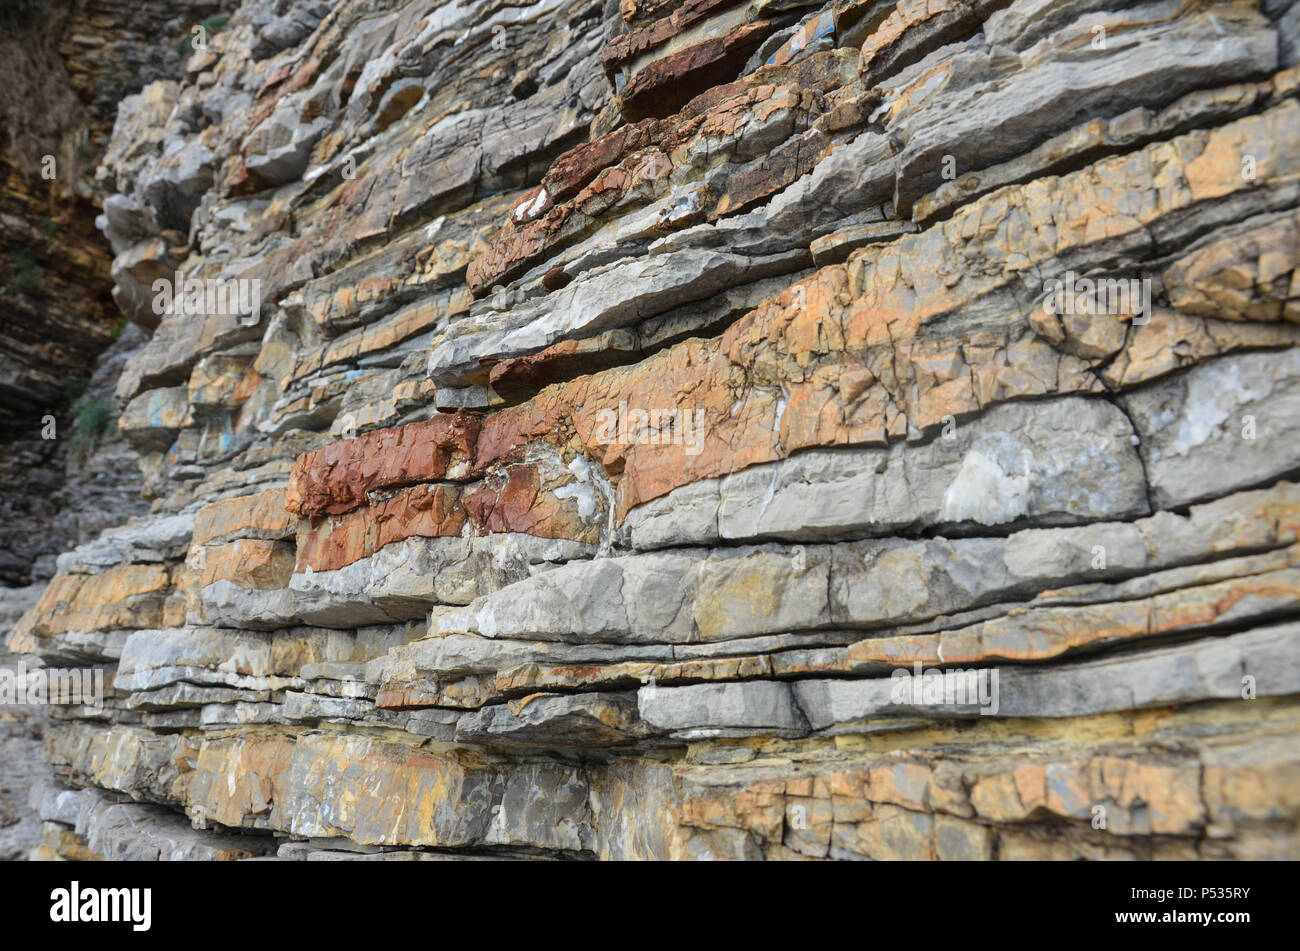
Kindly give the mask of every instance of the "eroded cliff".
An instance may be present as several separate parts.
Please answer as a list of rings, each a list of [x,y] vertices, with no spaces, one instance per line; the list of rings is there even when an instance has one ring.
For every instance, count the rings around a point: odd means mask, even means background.
[[[104,707],[54,707],[45,752],[67,790],[37,791],[48,855],[165,858],[371,854],[384,859],[479,854],[614,858],[1223,858],[1300,856],[1300,348],[1300,6],[1281,0],[1104,4],[1091,0],[664,0],[499,2],[247,0],[182,67],[123,100],[98,175],[116,304],[150,337],[117,376],[120,433],[140,455],[148,512],[59,557],[57,575],[8,637],[10,649],[106,672]],[[155,281],[252,289],[252,307],[214,307],[211,294],[162,314]]]

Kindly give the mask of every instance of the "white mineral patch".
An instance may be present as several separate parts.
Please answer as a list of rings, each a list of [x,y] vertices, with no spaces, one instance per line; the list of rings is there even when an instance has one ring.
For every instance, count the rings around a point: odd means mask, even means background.
[[[1190,375],[1181,419],[1176,436],[1167,448],[1173,455],[1184,456],[1192,449],[1211,440],[1240,407],[1256,401],[1267,395],[1269,389],[1264,385],[1252,387],[1242,381],[1240,364],[1225,361]]]
[[[530,220],[538,215],[548,199],[548,196],[544,188],[541,188],[533,200],[516,208],[515,213],[515,220],[521,222],[526,220]]]
[[[595,513],[597,505],[596,491],[592,483],[592,464],[583,457],[577,457],[569,464],[568,469],[579,481],[561,487],[554,492],[555,498],[562,500],[573,499],[577,502],[579,515],[583,519],[589,518]]]
[[[946,489],[941,517],[946,522],[974,521],[985,524],[993,524],[1010,521],[1027,513],[1030,482],[1028,458],[1024,458],[1024,472],[1015,475],[1005,472],[997,462],[975,449],[971,449],[966,454],[956,477]]]

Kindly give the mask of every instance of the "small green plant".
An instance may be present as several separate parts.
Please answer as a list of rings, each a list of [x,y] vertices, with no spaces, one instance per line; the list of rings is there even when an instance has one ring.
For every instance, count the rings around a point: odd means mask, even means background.
[[[87,162],[93,157],[94,151],[89,139],[81,139],[76,145],[74,150],[77,158],[83,162]]]
[[[28,249],[18,249],[10,254],[10,275],[7,287],[11,292],[30,298],[41,298],[45,292],[44,274],[39,264]]]
[[[125,331],[129,323],[128,318],[123,314],[119,312],[118,320],[112,332],[112,340],[117,341]]]
[[[61,231],[61,225],[51,217],[46,216],[42,218],[42,227],[47,237],[52,240],[56,240]]]
[[[80,398],[85,391],[88,382],[87,378],[70,374],[64,377],[63,382],[63,388],[66,399],[70,402],[74,402]]]
[[[84,402],[77,410],[73,423],[73,433],[69,443],[69,452],[74,460],[83,461],[92,453],[107,430],[113,418],[112,407],[108,400],[92,397]]]

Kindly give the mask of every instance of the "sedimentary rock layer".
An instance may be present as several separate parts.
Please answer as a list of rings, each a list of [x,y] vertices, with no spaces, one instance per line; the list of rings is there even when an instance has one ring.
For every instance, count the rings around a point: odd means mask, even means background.
[[[1300,347],[1300,76],[1296,6],[1283,0],[1132,4],[1114,12],[1082,0],[878,3],[546,0],[524,4],[245,2],[180,75],[125,98],[104,165],[117,297],[151,336],[118,376],[122,434],[140,453],[148,513],[61,556],[58,575],[8,638],[15,650],[104,670],[111,687],[102,705],[55,708],[46,753],[64,785],[35,796],[48,856],[443,859],[449,856],[756,859],[1279,858],[1300,856]],[[256,313],[154,313],[147,279],[181,269],[183,279],[259,281]]]

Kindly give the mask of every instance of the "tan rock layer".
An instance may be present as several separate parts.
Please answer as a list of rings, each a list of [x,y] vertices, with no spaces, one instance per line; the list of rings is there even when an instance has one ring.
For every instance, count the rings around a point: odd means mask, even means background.
[[[221,581],[230,581],[245,588],[260,590],[272,590],[288,586],[294,564],[294,547],[284,542],[259,539],[241,539],[230,543],[209,548],[204,554],[200,585],[205,586]]]
[[[15,636],[34,634],[39,637],[49,637],[72,631],[91,631],[161,627],[165,599],[171,590],[170,571],[164,566],[127,564],[118,566],[97,575],[56,575],[44,591],[40,600],[19,622],[14,631]]]
[[[191,544],[199,546],[240,537],[286,538],[293,537],[296,521],[286,508],[286,490],[282,488],[269,490],[251,495],[220,500],[203,506],[197,514]]]
[[[344,835],[361,844],[460,847],[513,844],[614,858],[861,858],[888,859],[1296,857],[1300,764],[1292,742],[1298,714],[1293,700],[1218,701],[1191,710],[1099,715],[1071,720],[934,726],[887,736],[735,745],[714,742],[658,762],[614,761],[580,766],[493,760],[463,748],[431,749],[400,733],[253,726],[201,734],[156,735],[137,728],[62,724],[51,730],[47,748],[56,767],[71,780],[178,805],[228,827],[284,832],[301,838]],[[1052,838],[1034,836],[1044,815],[1056,820]],[[503,799],[529,805],[498,817]]]

